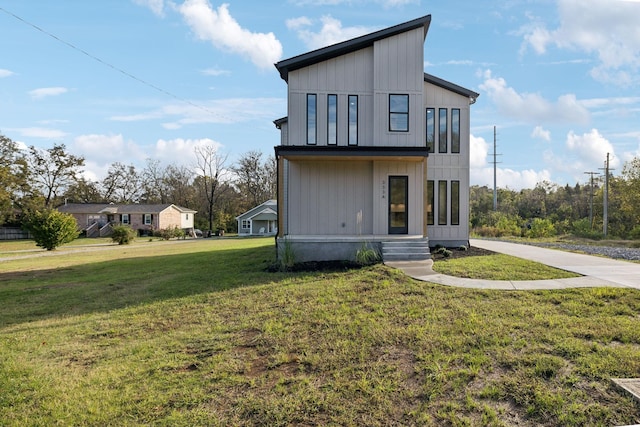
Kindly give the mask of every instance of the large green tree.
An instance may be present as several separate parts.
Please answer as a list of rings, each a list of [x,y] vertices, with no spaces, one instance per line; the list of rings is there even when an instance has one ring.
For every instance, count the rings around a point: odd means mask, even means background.
[[[43,195],[45,208],[52,207],[57,201],[58,196],[62,194],[72,184],[79,178],[82,171],[81,168],[84,164],[84,158],[80,156],[76,156],[67,152],[65,144],[55,144],[52,148],[43,150],[34,146],[29,146],[29,155],[28,160],[29,172],[29,176],[33,185]]]
[[[4,135],[0,134],[0,224],[14,217],[16,207],[18,207],[20,200],[28,191],[27,164],[23,154],[16,143]]]
[[[63,244],[71,242],[78,237],[77,223],[75,219],[72,215],[58,211],[54,209],[46,209],[41,211],[32,212],[27,215],[24,222],[24,227],[33,235],[37,245],[47,250],[53,250]]]

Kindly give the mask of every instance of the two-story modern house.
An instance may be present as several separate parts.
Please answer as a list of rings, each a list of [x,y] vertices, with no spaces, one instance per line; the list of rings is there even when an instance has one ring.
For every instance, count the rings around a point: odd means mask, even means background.
[[[424,73],[424,43],[431,19],[430,15],[278,62],[276,66],[282,79],[288,84],[288,116],[274,122],[281,131],[281,144],[275,148],[278,168],[278,250],[292,250],[297,261],[353,259],[358,249],[366,243],[382,251],[385,245],[414,242],[423,247],[431,245],[457,246],[468,243],[469,232],[468,223],[470,107],[479,95],[472,91]]]

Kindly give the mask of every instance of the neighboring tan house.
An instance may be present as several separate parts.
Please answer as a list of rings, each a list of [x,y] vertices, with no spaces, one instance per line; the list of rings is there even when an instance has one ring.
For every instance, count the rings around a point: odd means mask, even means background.
[[[275,148],[278,170],[278,250],[292,250],[297,261],[353,259],[357,250],[365,245],[373,246],[382,252],[385,259],[429,258],[428,247],[438,244],[450,247],[468,244],[470,107],[479,94],[424,72],[424,43],[431,19],[430,15],[278,62],[276,66],[282,79],[288,84],[288,116],[273,122],[281,131],[281,144]]]
[[[269,200],[236,217],[238,224],[238,235],[275,235],[277,231],[277,200]]]
[[[177,227],[182,229],[189,233],[193,231],[194,221],[194,216],[197,211],[171,204],[114,204],[98,203],[80,204],[70,203],[58,207],[57,210],[73,215],[78,224],[78,229],[84,232],[87,237],[99,237],[111,235],[111,226],[122,224],[127,225],[138,231],[139,235],[151,234],[154,230],[158,230]]]

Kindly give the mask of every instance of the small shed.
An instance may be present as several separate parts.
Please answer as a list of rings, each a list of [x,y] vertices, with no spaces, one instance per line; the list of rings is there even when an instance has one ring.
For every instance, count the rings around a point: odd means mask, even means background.
[[[269,200],[236,217],[238,225],[238,235],[242,236],[255,235],[275,235],[277,232],[277,200]]]

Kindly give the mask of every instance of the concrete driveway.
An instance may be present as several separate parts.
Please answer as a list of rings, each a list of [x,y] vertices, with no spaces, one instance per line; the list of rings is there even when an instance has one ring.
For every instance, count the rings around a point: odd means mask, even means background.
[[[437,273],[432,270],[433,261],[397,262],[390,262],[385,264],[402,270],[408,275],[419,280],[450,286],[483,289],[520,290],[562,289],[588,287],[624,287],[640,289],[640,264],[589,255],[580,254],[528,245],[489,240],[470,239],[471,246],[530,260],[582,275],[582,277],[565,279],[512,281],[506,280],[488,280],[460,278]]]

